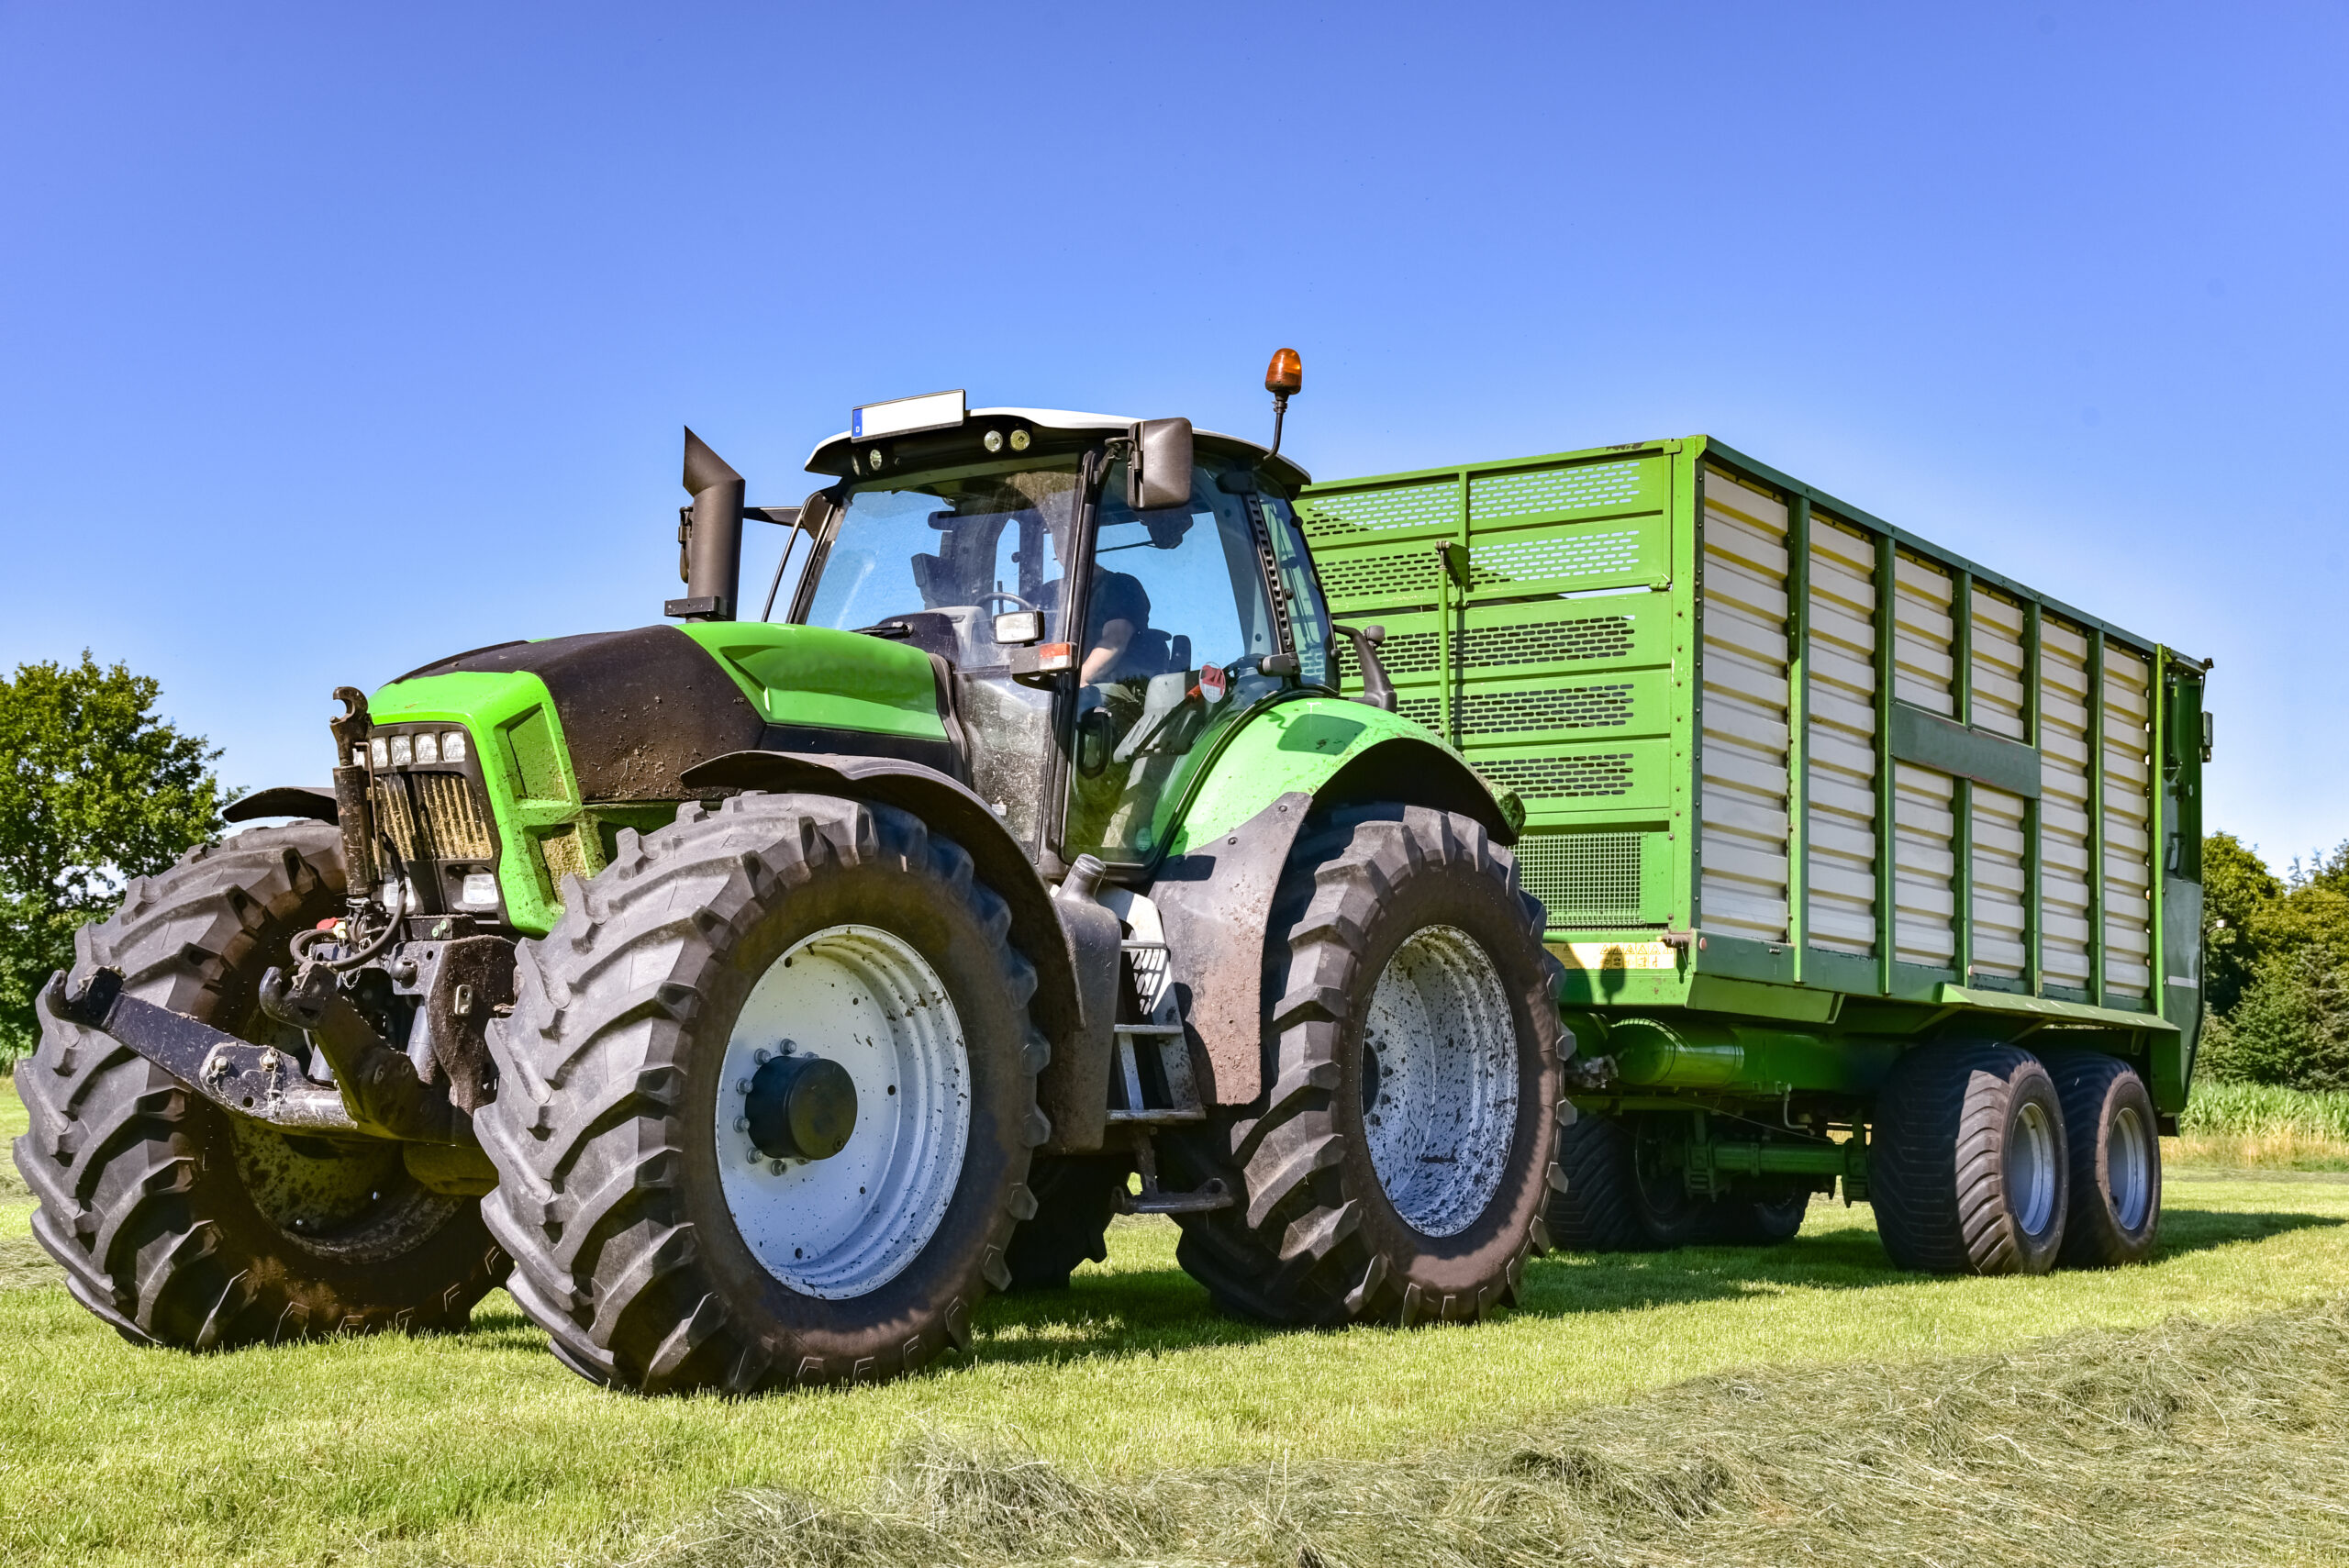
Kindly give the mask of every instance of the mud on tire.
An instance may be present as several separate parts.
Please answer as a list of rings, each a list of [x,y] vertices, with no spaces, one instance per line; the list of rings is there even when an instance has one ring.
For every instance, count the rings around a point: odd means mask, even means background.
[[[1028,1013],[1036,973],[1008,942],[1009,907],[974,877],[969,855],[903,810],[819,795],[743,794],[714,810],[688,802],[672,825],[644,835],[623,831],[615,861],[591,882],[566,882],[563,916],[546,938],[522,945],[515,1015],[489,1036],[502,1092],[478,1120],[501,1181],[485,1209],[492,1228],[518,1261],[509,1289],[573,1369],[596,1381],[652,1392],[711,1389],[740,1395],[780,1386],[876,1380],[912,1372],[969,1338],[971,1315],[987,1291],[1010,1284],[1005,1254],[1014,1223],[1036,1212],[1026,1181],[1032,1149],[1049,1135],[1034,1090],[1050,1049]],[[968,1131],[948,1199],[929,1238],[896,1273],[867,1290],[820,1296],[785,1284],[738,1222],[720,1164],[741,1155],[719,1132],[719,1097],[732,1091],[729,1040],[760,982],[799,943],[850,924],[885,932],[917,952],[944,985],[967,1052]]]
[[[297,1135],[232,1117],[109,1037],[50,1016],[43,1006],[41,1045],[15,1075],[31,1126],[14,1147],[17,1167],[39,1201],[32,1228],[80,1302],[131,1341],[206,1350],[343,1332],[458,1329],[509,1265],[483,1226],[477,1200],[436,1195],[408,1176],[397,1143]],[[124,972],[127,993],[256,1041],[295,1045],[258,1009],[257,985],[268,967],[286,963],[292,934],[343,909],[344,876],[336,828],[309,823],[252,830],[190,854],[164,873],[131,881],[118,913],[77,933],[75,973],[109,965]]]
[[[1308,825],[1276,893],[1267,945],[1265,1095],[1159,1140],[1163,1156],[1191,1184],[1217,1175],[1243,1195],[1244,1206],[1186,1218],[1177,1257],[1227,1310],[1270,1322],[1333,1325],[1362,1321],[1472,1320],[1516,1297],[1526,1261],[1544,1240],[1540,1214],[1551,1188],[1561,1107],[1560,1035],[1540,905],[1520,889],[1514,858],[1471,818],[1420,807],[1386,805],[1342,808]],[[1487,1003],[1437,1019],[1441,998]],[[1442,1064],[1465,1059],[1488,1063],[1467,1077]],[[1419,1037],[1397,1022],[1424,1003]]]

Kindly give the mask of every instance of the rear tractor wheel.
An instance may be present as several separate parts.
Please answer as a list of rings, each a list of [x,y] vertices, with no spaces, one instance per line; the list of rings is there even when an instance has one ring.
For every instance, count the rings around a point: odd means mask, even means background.
[[[1008,943],[1009,910],[959,847],[901,809],[818,795],[747,794],[713,811],[689,803],[668,828],[621,837],[618,855],[592,883],[567,884],[564,915],[546,939],[522,946],[515,1015],[490,1036],[502,1094],[478,1118],[501,1179],[487,1216],[518,1262],[510,1290],[573,1369],[597,1382],[650,1392],[762,1389],[883,1379],[910,1373],[970,1339],[972,1312],[988,1291],[1012,1283],[1006,1255],[1014,1223],[1037,1212],[1027,1181],[1031,1150],[1049,1135],[1034,1087],[1049,1049],[1028,1014],[1035,972]]]
[[[1418,807],[1375,806],[1341,809],[1306,828],[1275,898],[1266,994],[1270,1088],[1255,1104],[1159,1140],[1162,1154],[1197,1184],[1216,1176],[1244,1196],[1242,1207],[1185,1217],[1178,1258],[1228,1311],[1293,1325],[1472,1320],[1515,1297],[1556,1169],[1561,1037],[1538,905],[1520,890],[1514,859],[1470,818]]]
[[[15,1078],[30,1119],[14,1151],[18,1168],[40,1203],[32,1228],[79,1301],[131,1342],[207,1350],[344,1332],[462,1329],[474,1304],[504,1277],[509,1262],[484,1228],[478,1199],[437,1192],[409,1173],[401,1145],[378,1139],[291,1133],[228,1113],[107,1036],[49,1015],[44,1005],[42,1043]],[[117,914],[76,934],[76,974],[106,965],[123,972],[126,993],[306,1061],[306,1042],[260,1010],[258,986],[268,969],[289,964],[291,937],[343,910],[344,875],[337,828],[308,823],[248,831],[129,885]]]

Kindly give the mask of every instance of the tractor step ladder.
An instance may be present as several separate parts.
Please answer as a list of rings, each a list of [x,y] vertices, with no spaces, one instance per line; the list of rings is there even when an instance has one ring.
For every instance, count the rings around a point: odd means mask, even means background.
[[[1191,1066],[1186,1031],[1168,979],[1168,950],[1165,942],[1130,940],[1121,943],[1121,951],[1134,976],[1136,992],[1152,1021],[1114,1025],[1117,1067],[1123,1105],[1110,1107],[1108,1118],[1111,1124],[1146,1127],[1196,1123],[1206,1118]],[[1145,1075],[1145,1052],[1157,1072]]]

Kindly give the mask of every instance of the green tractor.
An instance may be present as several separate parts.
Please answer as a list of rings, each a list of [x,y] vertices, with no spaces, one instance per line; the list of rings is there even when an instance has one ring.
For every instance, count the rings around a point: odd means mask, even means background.
[[[863,407],[809,460],[824,484],[799,507],[748,507],[742,478],[687,432],[680,624],[487,646],[340,698],[331,787],[263,790],[227,814],[257,826],[131,886],[45,995],[43,1044],[17,1080],[32,1118],[16,1160],[40,1201],[34,1229],[82,1303],[131,1340],[206,1350],[354,1330],[452,1329],[502,1283],[577,1373],[623,1389],[751,1391],[892,1378],[967,1342],[989,1291],[1063,1284],[1120,1212],[1172,1215],[1184,1264],[1227,1310],[1282,1325],[1470,1321],[1511,1300],[1543,1230],[1564,1121],[1559,970],[1509,851],[1523,812],[1396,706],[1372,628],[1333,626],[1291,502],[1308,476],[1272,449],[1160,420],[964,406],[961,393]],[[738,614],[744,520],[787,528],[803,565],[787,605]],[[1350,639],[1358,690],[1338,691],[1332,638]],[[1286,350],[1266,384],[1282,408],[1298,376]]]

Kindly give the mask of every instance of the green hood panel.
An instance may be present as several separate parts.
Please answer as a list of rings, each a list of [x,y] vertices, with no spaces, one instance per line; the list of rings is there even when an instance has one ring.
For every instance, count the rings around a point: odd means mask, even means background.
[[[466,727],[499,838],[498,876],[508,918],[522,930],[543,934],[559,916],[562,879],[602,870],[622,828],[650,829],[669,820],[686,794],[680,776],[691,766],[731,751],[755,749],[912,756],[944,767],[952,764],[932,664],[925,653],[896,642],[824,628],[755,623],[706,623],[510,643],[443,661],[379,689],[370,703],[380,725],[450,722]]]
[[[761,622],[689,622],[678,628],[719,662],[769,723],[785,726],[844,728],[914,739],[945,740],[932,665],[927,654],[907,644],[832,628]]]

